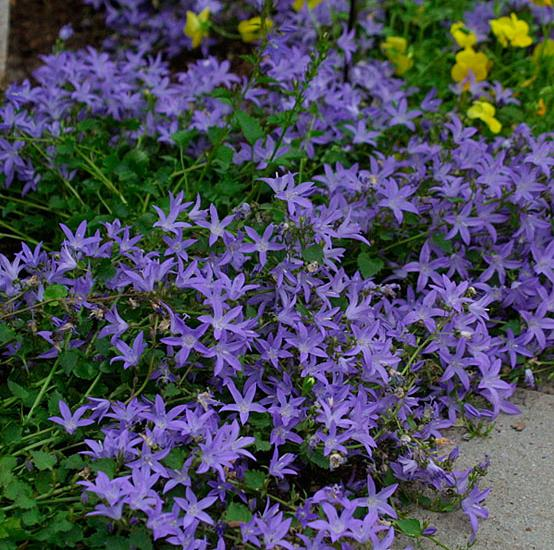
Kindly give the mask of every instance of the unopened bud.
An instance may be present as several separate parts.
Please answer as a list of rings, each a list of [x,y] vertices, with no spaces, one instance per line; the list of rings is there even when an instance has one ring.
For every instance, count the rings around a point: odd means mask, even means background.
[[[330,469],[333,470],[337,469],[345,463],[347,462],[347,461],[346,457],[341,454],[340,452],[335,451],[331,453],[329,457]]]

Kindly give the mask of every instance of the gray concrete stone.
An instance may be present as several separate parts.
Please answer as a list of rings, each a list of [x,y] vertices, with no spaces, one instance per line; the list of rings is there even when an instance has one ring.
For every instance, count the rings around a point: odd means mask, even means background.
[[[0,82],[3,80],[5,75],[8,50],[9,22],[9,17],[10,7],[9,0],[0,0]]]
[[[554,395],[519,389],[513,401],[522,409],[522,415],[516,416],[503,415],[498,419],[494,429],[488,437],[462,441],[459,434],[448,434],[453,439],[457,439],[461,450],[459,462],[460,468],[474,465],[489,454],[490,460],[489,474],[483,479],[483,486],[493,487],[486,503],[490,513],[488,521],[482,522],[476,541],[472,548],[476,550],[554,550]],[[450,549],[465,548],[471,532],[468,522],[462,512],[441,514],[418,510],[413,515],[421,519],[429,519],[439,530],[436,537]],[[397,541],[395,549],[402,549],[413,541],[403,538]],[[426,550],[439,547],[430,542],[426,542],[419,547]]]

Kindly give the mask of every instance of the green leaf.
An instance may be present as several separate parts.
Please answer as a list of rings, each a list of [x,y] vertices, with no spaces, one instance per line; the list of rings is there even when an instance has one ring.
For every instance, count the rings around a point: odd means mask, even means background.
[[[186,454],[183,448],[179,447],[174,447],[168,455],[168,456],[163,459],[163,463],[169,468],[176,470],[182,468],[185,460]]]
[[[236,503],[231,503],[227,508],[225,512],[223,517],[224,521],[232,527],[238,527],[242,523],[249,522],[252,518],[252,514],[248,508],[244,504]]]
[[[410,537],[420,537],[423,532],[423,528],[419,520],[412,518],[407,518],[405,519],[400,519],[395,521],[395,524],[402,533]]]
[[[378,273],[382,270],[384,266],[384,262],[380,258],[372,257],[365,252],[363,252],[358,255],[357,262],[358,267],[360,272],[365,279],[372,277]]]
[[[124,157],[127,162],[131,168],[134,172],[142,177],[144,177],[149,163],[149,159],[148,155],[144,150],[139,148],[135,148],[128,152]]]
[[[5,344],[11,341],[16,338],[16,333],[9,327],[4,323],[0,323],[0,346]]]
[[[41,521],[41,515],[38,508],[33,508],[23,513],[21,517],[24,525],[27,526],[31,526],[35,525]]]
[[[35,506],[35,502],[32,496],[32,489],[30,485],[20,480],[14,479],[9,483],[4,492],[4,496],[8,499],[13,501],[16,507],[25,509],[29,509]]]
[[[271,449],[271,445],[268,441],[264,440],[262,436],[258,433],[254,433],[255,437],[254,447],[256,451],[265,452],[270,450]]]
[[[211,92],[207,94],[210,97],[221,99],[221,98],[232,99],[233,95],[232,91],[230,89],[222,87],[216,87],[216,88],[211,91]]]
[[[44,494],[48,493],[53,490],[53,479],[52,481],[53,472],[47,469],[37,472],[35,476],[34,483],[35,492],[39,494]],[[55,474],[58,476],[62,473],[61,470],[57,469]]]
[[[318,467],[326,470],[330,470],[329,460],[327,456],[326,458],[320,450],[315,450],[310,447],[306,441],[301,444],[300,449],[301,456],[308,460],[310,462]]]
[[[257,470],[250,470],[245,472],[244,477],[244,481],[247,488],[254,490],[261,490],[264,486],[266,479],[266,475],[264,472]]]
[[[96,273],[96,277],[100,282],[105,283],[114,277],[117,271],[111,259],[103,259],[98,262],[98,267]]]
[[[106,458],[102,458],[94,461],[90,466],[92,471],[96,472],[101,471],[105,473],[108,477],[113,478],[115,474],[116,468],[116,464],[114,460]]]
[[[256,413],[251,414],[249,418],[249,424],[257,428],[266,428],[272,425],[271,415],[268,413]]]
[[[75,349],[64,350],[60,355],[60,364],[63,368],[65,373],[68,374],[73,373],[76,377],[87,380],[91,380],[98,374],[98,364],[95,364],[88,360],[80,350]]]
[[[240,127],[244,135],[248,142],[252,145],[259,139],[261,139],[264,137],[264,133],[260,124],[259,121],[243,111],[238,111],[235,116]]]
[[[71,470],[79,470],[83,468],[85,464],[82,458],[79,454],[74,454],[65,459],[62,463],[62,467]]]
[[[0,539],[15,539],[15,535],[21,530],[21,522],[20,518],[14,517],[10,517],[5,519],[0,520]],[[16,546],[14,543],[13,546],[6,546],[7,543],[3,542],[0,544],[4,545],[4,548],[15,548]]]
[[[52,519],[45,528],[38,532],[36,536],[37,540],[46,541],[56,538],[55,535],[71,531],[73,527],[72,522],[68,519],[69,513],[60,511]]]
[[[302,395],[306,396],[310,395],[312,389],[316,382],[314,377],[310,376],[303,378],[302,389]]]
[[[181,394],[181,392],[179,388],[173,383],[169,383],[164,387],[162,392],[164,398],[169,398],[177,396]]]
[[[81,354],[78,349],[69,349],[61,352],[59,358],[59,363],[62,367],[66,375],[72,373],[76,365],[79,361],[81,357]]]
[[[129,548],[140,550],[152,550],[153,546],[151,540],[151,535],[145,528],[141,527],[132,531],[129,538]]]
[[[31,455],[32,455],[35,466],[40,470],[51,470],[57,462],[57,458],[52,454],[47,452],[41,451],[31,451]]]
[[[6,486],[14,479],[13,476],[12,471],[15,467],[17,463],[17,458],[9,456],[0,457],[0,486]]]
[[[47,287],[44,292],[44,301],[63,299],[68,295],[68,289],[63,285],[58,284],[54,284]]]
[[[0,432],[0,436],[2,443],[6,445],[10,445],[17,442],[21,439],[22,433],[22,429],[21,425],[13,424],[13,423],[2,426],[2,430]]]
[[[289,166],[293,166],[295,162],[296,162],[303,158],[307,158],[306,152],[301,149],[297,148],[291,148],[280,156],[276,156],[273,162],[280,165]]]
[[[98,373],[98,367],[93,363],[83,359],[77,363],[73,371],[76,377],[86,380],[92,380]]]
[[[233,149],[225,145],[220,145],[222,146],[218,147],[215,153],[215,159],[220,166],[222,170],[227,170],[229,167],[232,161],[234,153]]]
[[[225,138],[227,131],[227,129],[216,126],[214,126],[209,128],[207,132],[208,138],[213,145],[217,144]]]
[[[306,248],[302,252],[302,256],[305,261],[310,263],[315,262],[322,263],[324,256],[323,248],[320,245],[316,244]]]
[[[35,392],[32,392],[8,378],[7,384],[9,389],[14,397],[20,398],[24,405],[31,407],[35,398]]]
[[[502,330],[506,331],[511,329],[515,336],[519,336],[521,332],[521,323],[519,319],[511,319],[502,326]]]
[[[447,254],[451,254],[453,252],[453,248],[452,241],[446,240],[445,236],[441,233],[437,232],[432,235],[431,240],[434,244]]]

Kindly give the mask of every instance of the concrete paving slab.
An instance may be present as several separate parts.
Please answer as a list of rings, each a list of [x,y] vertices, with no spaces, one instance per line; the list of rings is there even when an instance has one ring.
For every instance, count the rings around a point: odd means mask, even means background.
[[[489,437],[462,441],[458,434],[448,436],[453,439],[458,438],[461,455],[459,461],[459,468],[472,466],[481,461],[487,454],[490,458],[490,469],[482,484],[493,488],[486,502],[490,515],[488,521],[482,522],[473,550],[554,550],[554,395],[521,389],[517,391],[514,400],[523,413],[518,416],[501,415]],[[467,520],[462,512],[442,514],[418,510],[412,514],[420,519],[429,519],[439,530],[436,537],[450,549],[466,548],[471,531]],[[414,541],[403,537],[396,541],[394,549],[401,550]],[[439,548],[427,541],[418,547],[422,549]]]

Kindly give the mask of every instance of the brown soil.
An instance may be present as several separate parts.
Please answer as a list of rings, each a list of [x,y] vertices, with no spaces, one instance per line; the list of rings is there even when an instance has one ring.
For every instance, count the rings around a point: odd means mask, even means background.
[[[67,42],[67,47],[72,49],[92,45],[99,46],[106,33],[102,14],[95,12],[81,0],[11,0],[9,47],[7,75],[7,82],[31,77],[33,71],[41,64],[40,56],[51,52],[57,40],[60,28],[67,24],[72,24],[75,33]]]

